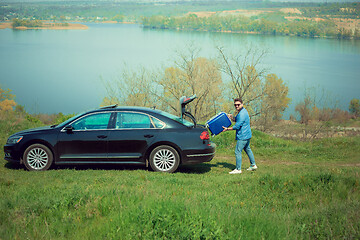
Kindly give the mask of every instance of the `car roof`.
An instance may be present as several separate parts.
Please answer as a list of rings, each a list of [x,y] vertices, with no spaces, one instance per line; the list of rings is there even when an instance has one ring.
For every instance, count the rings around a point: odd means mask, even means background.
[[[154,108],[143,107],[135,106],[124,106],[110,105],[111,106],[101,107],[101,108],[90,111],[88,112],[95,112],[112,111],[137,111],[151,113],[156,113],[158,114],[162,112],[161,110]]]

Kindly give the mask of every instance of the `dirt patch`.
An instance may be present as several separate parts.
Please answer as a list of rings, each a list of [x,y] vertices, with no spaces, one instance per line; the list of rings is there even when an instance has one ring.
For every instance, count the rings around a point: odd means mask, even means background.
[[[305,165],[305,163],[293,161],[282,161],[264,160],[258,159],[255,161],[259,164],[258,165],[262,164],[267,165],[280,165],[278,164],[285,165]],[[217,155],[216,154],[216,159],[220,160],[224,160],[227,162],[233,162],[235,165],[235,156]]]
[[[17,30],[26,30],[29,28],[24,26],[23,26],[19,26],[14,28]]]
[[[348,19],[338,18],[334,18],[332,19],[337,26],[339,28],[343,28],[349,30],[353,30],[357,28],[358,30],[360,27],[360,19]]]
[[[345,164],[336,164],[336,166],[351,167],[360,167],[360,163],[349,163]]]
[[[325,21],[325,19],[321,18],[311,18],[296,16],[289,16],[287,17],[283,17],[286,19],[290,21],[297,20],[306,20],[318,22],[323,21]]]
[[[302,14],[302,12],[296,8],[283,8],[279,10],[280,12],[294,14]]]
[[[110,21],[104,21],[101,23],[109,23],[114,24],[119,22],[115,21],[112,21],[108,20]]]
[[[209,17],[215,14],[222,15],[222,16],[231,15],[241,15],[249,17],[263,13],[268,13],[273,12],[275,11],[265,10],[250,10],[239,9],[235,10],[231,10],[214,12],[209,11],[195,12],[188,12],[187,15],[194,14],[198,17]]]
[[[305,163],[298,162],[292,161],[287,161],[275,162],[271,160],[257,160],[257,162],[262,163],[264,163],[266,165],[280,165],[278,164],[290,166],[293,165],[305,165]]]
[[[88,26],[82,24],[74,23],[63,24],[53,23],[44,23],[44,25],[43,27],[35,28],[36,29],[46,29],[63,30],[69,29],[76,30],[84,30],[88,29]]]
[[[204,11],[200,12],[188,12],[187,15],[194,14],[198,17],[210,17],[212,15],[216,14],[216,12],[209,12]]]
[[[248,10],[238,9],[236,10],[232,10],[224,11],[220,12],[225,15],[231,14],[234,15],[241,15],[249,17],[258,15],[264,13],[270,13],[275,11],[265,10]]]
[[[11,22],[1,22],[0,25],[0,29],[12,28]]]
[[[360,19],[352,19],[334,18],[330,18],[329,20],[335,23],[338,29],[343,28],[347,30],[353,30],[353,32],[356,28],[359,29],[360,27]],[[323,18],[316,17],[312,18],[297,16],[288,16],[284,18],[290,21],[299,20],[305,20],[317,22],[325,21],[327,21]]]
[[[264,13],[270,13],[278,11],[283,13],[290,14],[295,14],[302,15],[302,13],[299,9],[295,8],[283,8],[276,10],[269,10],[265,9],[249,10],[241,9],[222,11],[214,12],[210,11],[192,12],[188,12],[187,15],[194,14],[198,17],[209,17],[216,14],[220,16],[235,15],[242,15],[248,17],[255,16]],[[336,18],[332,18],[332,16],[326,16],[327,17],[336,24],[339,29],[342,28],[349,30],[354,30],[360,28],[360,19],[350,19]],[[290,21],[301,20],[307,20],[317,22],[326,21],[326,19],[319,17],[315,17],[311,18],[300,16],[287,16],[284,18]],[[341,11],[352,11],[352,9],[345,9]]]

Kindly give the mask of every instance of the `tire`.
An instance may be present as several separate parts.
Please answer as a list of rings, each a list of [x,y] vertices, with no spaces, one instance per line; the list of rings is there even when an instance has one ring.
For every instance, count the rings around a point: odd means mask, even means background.
[[[52,165],[53,159],[53,155],[50,149],[47,147],[41,144],[33,144],[28,147],[25,151],[23,157],[23,161],[26,168],[30,171],[43,171],[48,170],[51,165]]]
[[[149,159],[150,165],[152,169],[156,172],[164,172],[171,173],[175,171],[178,167],[180,162],[180,158],[178,152],[173,148],[169,146],[165,145],[163,145],[156,147],[151,153]]]

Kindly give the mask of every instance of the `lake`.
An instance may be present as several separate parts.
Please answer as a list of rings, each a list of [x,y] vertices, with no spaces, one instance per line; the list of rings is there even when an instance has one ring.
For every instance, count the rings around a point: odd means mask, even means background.
[[[150,69],[170,65],[173,61],[176,51],[183,51],[190,44],[201,47],[201,56],[208,57],[215,57],[216,52],[214,47],[220,45],[233,52],[239,51],[249,45],[253,45],[270,50],[270,54],[264,59],[263,66],[267,68],[285,81],[289,87],[292,102],[284,117],[294,112],[294,106],[304,98],[304,88],[315,88],[319,99],[325,91],[325,97],[332,99],[326,103],[347,110],[351,99],[360,97],[360,41],[328,39],[316,39],[282,36],[267,36],[247,34],[171,31],[143,29],[137,24],[88,24],[89,30],[38,30],[16,31],[10,29],[0,30],[0,56],[1,87],[11,89],[17,103],[25,106],[26,110],[31,113],[77,113],[98,107],[106,93],[102,79],[108,80],[117,79],[125,62],[130,68],[143,66]]]

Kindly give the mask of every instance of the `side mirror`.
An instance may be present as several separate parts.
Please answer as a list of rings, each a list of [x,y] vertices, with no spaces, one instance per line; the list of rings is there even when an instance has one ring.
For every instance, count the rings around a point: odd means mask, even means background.
[[[72,132],[74,128],[70,125],[67,126],[63,129],[65,129],[67,133],[71,133]]]

